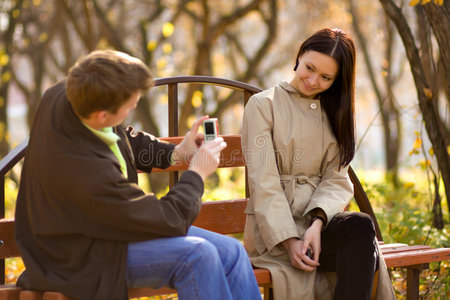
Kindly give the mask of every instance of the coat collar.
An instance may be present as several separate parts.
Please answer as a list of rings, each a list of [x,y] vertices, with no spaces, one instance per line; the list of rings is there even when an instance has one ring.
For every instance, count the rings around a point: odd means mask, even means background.
[[[287,82],[285,81],[281,81],[279,84],[280,88],[281,87],[288,92],[298,94],[300,95],[299,91],[297,90],[291,85]]]
[[[286,91],[290,93],[294,94],[298,96],[302,99],[304,99],[310,101],[318,101],[318,98],[313,99],[309,98],[307,98],[300,93],[297,89],[292,86],[292,85],[285,81],[281,81],[279,84],[280,87]]]

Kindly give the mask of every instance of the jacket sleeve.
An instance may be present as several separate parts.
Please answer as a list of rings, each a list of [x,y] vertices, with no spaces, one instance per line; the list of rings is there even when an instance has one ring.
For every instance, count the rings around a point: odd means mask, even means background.
[[[137,169],[146,172],[150,172],[155,167],[163,169],[169,167],[171,164],[171,158],[175,145],[170,143],[162,142],[155,137],[147,133],[140,131],[135,134],[133,127],[127,127],[125,130],[134,158]]]
[[[273,248],[281,242],[292,237],[299,237],[289,204],[281,185],[279,173],[276,162],[275,151],[272,140],[272,130],[273,126],[272,109],[272,104],[270,99],[259,99],[256,94],[249,101],[245,108],[243,122],[242,141],[242,145],[246,163],[248,170],[248,178],[250,187],[251,199],[247,208],[247,213],[254,214],[263,240],[270,253]]]
[[[128,181],[122,174],[118,168],[113,167],[109,158],[97,157],[88,157],[71,155],[70,163],[55,167],[53,172],[45,177],[38,179],[41,183],[33,185],[34,190],[28,191],[45,201],[39,205],[34,205],[33,209],[40,210],[45,206],[46,214],[53,216],[44,222],[34,222],[33,227],[37,235],[54,235],[82,234],[88,237],[128,242],[145,240],[161,237],[185,235],[200,211],[203,191],[203,182],[201,177],[193,171],[185,171],[176,185],[169,190],[167,194],[159,199],[154,194],[146,194],[135,184]],[[52,184],[52,189],[44,190],[39,187]]]
[[[102,188],[91,190],[90,202],[94,202],[99,212],[92,213],[92,204],[85,201],[79,204],[85,219],[82,223],[94,225],[83,230],[86,234],[96,238],[117,239],[125,241],[138,241],[162,237],[186,235],[188,229],[198,215],[201,207],[201,199],[203,192],[203,182],[200,176],[192,171],[185,171],[178,183],[159,199],[154,194],[146,194],[136,185],[114,179],[111,183],[104,184]]]
[[[352,198],[353,194],[353,187],[348,174],[348,166],[339,168],[339,163],[340,159],[339,154],[339,150],[336,143],[330,143],[327,153],[321,167],[322,171],[322,176],[321,180],[313,194],[311,199],[305,211],[304,216],[316,208],[322,209],[325,213],[327,217],[327,224],[337,213],[342,211]]]

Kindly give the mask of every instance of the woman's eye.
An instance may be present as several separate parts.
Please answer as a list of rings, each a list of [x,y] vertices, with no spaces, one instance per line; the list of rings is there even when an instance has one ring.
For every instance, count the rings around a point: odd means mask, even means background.
[[[327,77],[323,76],[321,77],[326,81],[330,81],[331,79]]]
[[[312,68],[307,65],[306,66],[306,67],[308,71],[312,71]]]

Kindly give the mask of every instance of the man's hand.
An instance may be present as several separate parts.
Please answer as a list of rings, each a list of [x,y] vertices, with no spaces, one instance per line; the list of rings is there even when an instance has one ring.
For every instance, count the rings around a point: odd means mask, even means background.
[[[192,158],[188,169],[196,172],[205,180],[209,175],[215,171],[218,166],[220,162],[220,152],[228,145],[224,141],[222,137],[219,137],[214,140],[206,143],[204,142]]]
[[[199,128],[203,122],[205,120],[209,118],[208,116],[203,116],[194,123],[190,131],[186,135],[181,143],[176,146],[172,154],[172,160],[175,162],[179,162],[184,161],[189,162],[197,151],[201,145],[204,138],[204,133],[198,132]]]

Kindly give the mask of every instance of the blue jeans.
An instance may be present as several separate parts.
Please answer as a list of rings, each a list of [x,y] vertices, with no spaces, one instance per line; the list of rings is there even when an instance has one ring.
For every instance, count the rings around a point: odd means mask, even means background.
[[[261,299],[261,295],[254,275],[252,267],[245,250],[240,242],[233,238],[192,226],[189,230],[187,236],[162,238],[141,242],[129,243],[128,247],[127,270],[128,287],[145,287],[158,288],[168,286],[177,289],[179,299],[193,300],[198,299],[244,299],[248,300]]]

